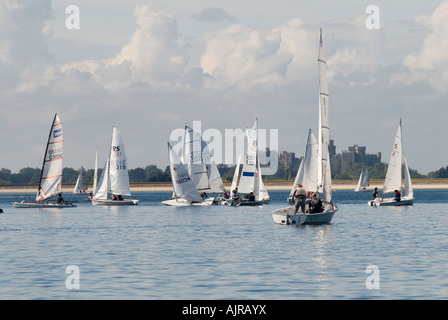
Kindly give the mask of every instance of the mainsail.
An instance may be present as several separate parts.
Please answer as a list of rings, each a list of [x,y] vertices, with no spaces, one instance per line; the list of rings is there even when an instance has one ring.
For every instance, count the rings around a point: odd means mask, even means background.
[[[201,135],[197,132],[188,126],[185,127],[184,149],[183,154],[185,167],[187,168],[189,175],[194,182],[196,187],[198,191],[211,189],[208,178],[208,174],[206,165],[204,161],[203,148],[203,143]]]
[[[87,189],[87,182],[85,176],[85,170],[82,166],[80,170],[79,169],[79,174],[74,188],[73,193],[77,193],[76,194],[85,192]]]
[[[329,105],[329,97],[327,75],[326,73],[327,67],[324,55],[322,35],[322,28],[320,31],[320,41],[318,59],[319,83],[319,157],[318,182],[322,189],[323,196],[323,200],[327,202],[331,202],[331,173],[329,151],[330,138],[329,115],[328,111]]]
[[[171,177],[173,185],[174,193],[175,198],[180,198],[191,201],[198,202],[202,202],[203,200],[196,188],[194,182],[191,178],[186,168],[177,154],[173,149],[170,143],[168,141],[168,150],[169,154],[170,166]]]
[[[383,194],[394,192],[394,190],[401,190],[402,160],[402,139],[401,118],[394,140],[394,142],[390,158],[384,184],[382,191]]]
[[[116,195],[130,195],[129,175],[128,172],[126,155],[124,145],[119,131],[114,125],[113,129],[110,149],[97,189],[93,198],[96,200],[100,199],[103,200],[107,199],[108,193],[109,192]]]
[[[256,118],[254,125],[252,129],[247,129],[247,142],[248,140],[247,148],[245,153],[241,177],[239,183],[239,193],[247,193],[254,192],[258,196],[255,189],[256,185],[255,173],[257,168],[258,136],[258,121]]]
[[[63,136],[62,123],[58,115],[56,113],[51,127],[44,158],[42,168],[39,186],[36,197],[36,202],[41,201],[51,197],[61,191],[62,180],[63,160]]]

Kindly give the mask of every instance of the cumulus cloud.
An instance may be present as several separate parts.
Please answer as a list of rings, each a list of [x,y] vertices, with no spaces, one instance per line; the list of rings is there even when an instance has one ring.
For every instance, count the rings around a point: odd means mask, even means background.
[[[220,8],[206,8],[201,11],[193,15],[192,18],[193,18],[201,22],[234,22],[237,20],[236,19],[224,10]]]
[[[448,84],[448,42],[445,40],[448,33],[448,1],[444,1],[429,15],[423,15],[415,17],[417,22],[429,28],[430,32],[425,38],[419,50],[419,52],[407,55],[403,60],[403,64],[407,69],[406,73],[397,74],[391,77],[391,82],[402,82],[409,84],[424,81],[441,91],[445,91]]]
[[[23,70],[34,65],[48,62],[51,58],[47,44],[48,37],[51,37],[51,28],[45,25],[45,20],[51,18],[51,0],[45,0],[28,1],[24,0],[2,0],[0,3],[0,73],[3,83],[7,86],[15,85],[16,81],[20,80],[20,75]],[[6,83],[5,79],[9,80]]]

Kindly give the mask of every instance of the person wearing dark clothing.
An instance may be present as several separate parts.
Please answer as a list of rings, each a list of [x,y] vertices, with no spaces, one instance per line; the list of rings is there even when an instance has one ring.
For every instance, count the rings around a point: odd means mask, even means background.
[[[59,204],[63,204],[64,202],[64,198],[63,200],[62,195],[63,194],[59,193],[57,199],[57,203]]]
[[[379,188],[375,187],[373,193],[373,199],[375,200],[378,196],[378,189]]]
[[[301,211],[304,215],[305,211],[306,195],[306,191],[301,184],[298,184],[295,191],[292,196],[292,201],[295,205],[294,206],[294,214],[297,214],[299,207],[301,208]]]
[[[394,193],[394,200],[398,202],[401,201],[401,193],[397,190],[395,190]]]
[[[255,201],[255,196],[253,192],[250,192],[249,196],[248,197],[249,201]]]
[[[309,204],[309,213],[319,213],[323,212],[323,206],[322,201],[318,198],[316,194],[313,194],[313,196]]]

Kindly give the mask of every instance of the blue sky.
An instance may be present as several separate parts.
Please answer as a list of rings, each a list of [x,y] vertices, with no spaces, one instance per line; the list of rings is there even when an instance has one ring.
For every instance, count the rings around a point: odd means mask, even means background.
[[[331,134],[339,153],[354,144],[365,145],[368,153],[382,152],[383,160],[387,162],[399,119],[403,121],[403,143],[410,167],[425,173],[447,165],[446,136],[448,69],[448,1],[409,2],[405,1],[290,1],[283,0],[207,1],[134,1],[98,0],[94,1],[0,0],[0,135],[4,144],[0,156],[0,166],[16,171],[25,166],[40,167],[50,124],[56,111],[64,124],[65,166],[92,168],[96,149],[102,162],[105,158],[113,123],[121,130],[131,168],[151,164],[164,168],[168,161],[166,143],[172,130],[201,119],[203,129],[214,128],[221,130],[251,126],[256,115],[261,129],[279,129],[279,149],[303,154],[308,129],[317,130],[317,56],[319,28],[323,28],[329,80]],[[380,8],[380,30],[367,30],[365,8],[371,3]],[[69,30],[66,26],[66,7],[75,4],[80,8],[80,30]]]

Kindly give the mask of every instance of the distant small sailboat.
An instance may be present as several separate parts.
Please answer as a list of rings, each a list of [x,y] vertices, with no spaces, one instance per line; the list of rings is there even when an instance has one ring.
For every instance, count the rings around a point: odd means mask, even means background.
[[[78,194],[85,193],[87,190],[87,182],[85,176],[85,170],[82,166],[80,170],[79,169],[79,173],[73,192],[74,194]]]
[[[368,169],[367,167],[363,165],[362,169],[358,182],[357,186],[354,191],[357,192],[364,191],[368,191],[368,189],[366,189],[370,186],[370,182],[368,173]]]
[[[63,136],[62,123],[57,113],[56,113],[53,120],[48,138],[42,167],[41,174],[35,202],[29,201],[13,202],[14,207],[21,208],[57,208],[74,207],[75,205],[69,201],[55,200],[51,200],[52,197],[60,193],[62,188],[63,152]]]
[[[129,205],[138,205],[140,200],[130,199],[124,199],[123,196],[131,196],[126,154],[123,141],[122,142],[120,131],[113,125],[111,144],[107,159],[99,182],[98,186],[92,199],[92,204],[95,205],[116,206]],[[107,198],[110,192],[112,195],[112,199]]]
[[[368,202],[368,206],[406,206],[413,205],[414,201],[412,183],[406,158],[404,154],[402,143],[402,123],[400,118],[399,125],[395,137],[383,188],[382,190],[382,194],[386,194],[402,190],[402,195],[400,201],[398,201],[394,198],[387,198],[379,197],[376,199]],[[402,188],[402,169],[404,166],[404,188]]]

